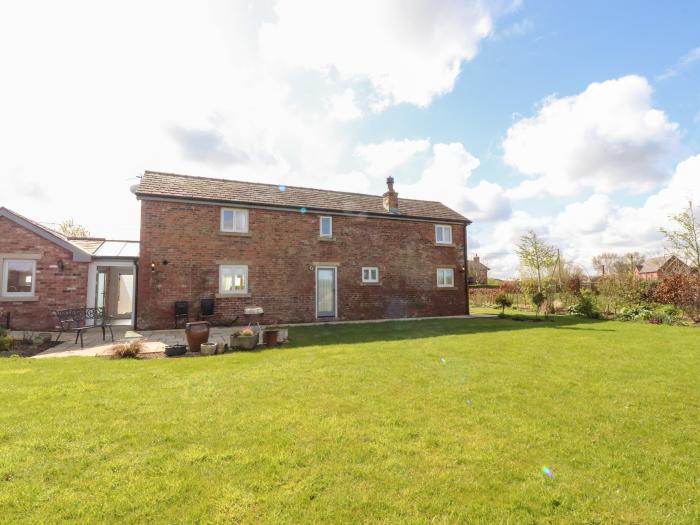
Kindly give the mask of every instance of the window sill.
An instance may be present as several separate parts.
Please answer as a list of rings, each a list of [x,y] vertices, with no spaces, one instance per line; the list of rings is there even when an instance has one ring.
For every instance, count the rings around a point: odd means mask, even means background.
[[[321,241],[328,242],[335,242],[337,238],[333,237],[327,237],[319,236],[319,240]]]
[[[457,246],[453,243],[443,243],[435,242],[434,245],[440,247],[451,247],[453,248]]]
[[[218,299],[233,298],[244,298],[251,297],[251,293],[217,293],[214,297]]]
[[[439,286],[435,288],[438,290],[457,290],[458,288],[454,286],[448,287],[441,287]]]
[[[32,296],[19,296],[15,297],[9,296],[0,296],[0,302],[31,302],[40,300],[36,294]]]
[[[361,285],[364,286],[381,286],[381,282],[362,282]]]
[[[219,235],[227,236],[242,237],[252,237],[252,234],[249,232],[235,232],[219,231]]]

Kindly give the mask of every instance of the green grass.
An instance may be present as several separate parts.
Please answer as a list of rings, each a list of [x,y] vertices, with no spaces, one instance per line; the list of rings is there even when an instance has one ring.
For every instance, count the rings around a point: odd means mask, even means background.
[[[0,360],[3,405],[0,411],[0,521],[37,523],[70,522],[192,523],[199,522],[288,523],[382,522],[387,523],[700,523],[700,331],[694,328],[591,321],[565,317],[539,323],[493,319],[445,320],[292,329],[293,346],[283,349],[191,359],[109,361],[92,358]],[[552,480],[541,472],[543,465],[553,469]]]

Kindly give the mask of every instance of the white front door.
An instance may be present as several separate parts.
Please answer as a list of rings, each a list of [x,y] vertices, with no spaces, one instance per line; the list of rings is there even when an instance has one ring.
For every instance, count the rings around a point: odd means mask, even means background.
[[[335,317],[337,314],[337,291],[336,289],[337,283],[336,267],[322,267],[320,266],[316,268],[316,305],[317,317]]]

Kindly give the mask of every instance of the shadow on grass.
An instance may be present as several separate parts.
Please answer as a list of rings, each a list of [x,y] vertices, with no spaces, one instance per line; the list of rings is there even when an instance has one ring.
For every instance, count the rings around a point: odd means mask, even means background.
[[[517,319],[507,318],[474,318],[379,322],[356,324],[297,327],[290,328],[290,347],[347,344],[386,341],[396,341],[443,336],[515,331],[542,328],[599,331],[614,331],[614,329],[590,326],[605,324],[605,321],[595,320],[572,316],[551,316],[537,320],[532,316],[518,315]]]

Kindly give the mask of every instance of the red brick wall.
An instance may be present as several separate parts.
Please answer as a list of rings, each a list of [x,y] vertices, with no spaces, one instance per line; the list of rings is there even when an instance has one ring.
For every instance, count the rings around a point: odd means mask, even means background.
[[[318,214],[256,209],[249,210],[249,237],[219,233],[220,206],[149,200],[142,202],[138,300],[138,328],[164,328],[173,326],[174,301],[189,300],[191,319],[198,315],[200,298],[213,296],[218,293],[218,265],[238,262],[249,266],[249,297],[215,299],[216,319],[230,319],[241,314],[247,305],[263,306],[267,322],[316,322],[315,301],[315,272],[310,267],[319,262],[338,263],[338,319],[345,320],[454,315],[464,314],[466,310],[463,265],[464,227],[453,225],[454,246],[435,246],[434,223],[385,219],[333,216],[333,241],[319,240]],[[437,289],[436,270],[438,266],[455,268],[455,289]],[[378,266],[380,285],[362,285],[360,269],[364,266]]]
[[[36,278],[35,289],[36,301],[8,301],[0,297],[0,326],[5,326],[5,313],[10,312],[12,329],[21,330],[53,330],[57,324],[54,310],[86,306],[88,262],[73,262],[73,254],[61,247],[18,225],[5,217],[0,217],[0,253],[18,253],[41,254],[41,258],[36,261]],[[65,264],[63,272],[57,268],[57,262],[60,258]]]

